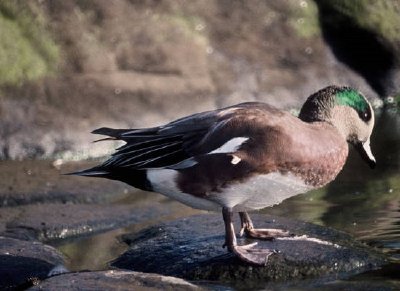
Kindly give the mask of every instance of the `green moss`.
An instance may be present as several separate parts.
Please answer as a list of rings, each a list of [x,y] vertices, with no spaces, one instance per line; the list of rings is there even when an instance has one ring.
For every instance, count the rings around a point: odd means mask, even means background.
[[[389,41],[400,41],[400,2],[397,0],[337,0],[333,1],[327,0],[319,0],[320,4],[335,10],[340,13],[352,19],[359,26],[374,32]]]
[[[298,35],[303,38],[310,38],[314,36],[320,35],[321,32],[318,17],[318,10],[316,5],[313,1],[307,0],[309,1],[304,0],[300,1],[292,1],[290,19],[289,23],[295,30]]]
[[[0,33],[1,37],[0,48],[0,84],[6,84],[15,85],[27,80],[33,80],[44,76],[50,74],[55,71],[59,51],[57,46],[51,38],[45,27],[45,20],[37,6],[32,5],[31,1],[29,5],[22,1],[0,1]]]

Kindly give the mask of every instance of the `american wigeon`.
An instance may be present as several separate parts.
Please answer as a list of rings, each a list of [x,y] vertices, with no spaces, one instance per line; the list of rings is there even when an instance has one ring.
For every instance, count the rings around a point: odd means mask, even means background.
[[[225,227],[225,244],[229,250],[246,262],[263,265],[274,251],[266,249],[257,249],[254,244],[238,246],[232,220],[232,212],[239,212],[242,226],[241,233],[253,238],[270,239],[276,236],[288,235],[286,231],[270,229],[255,229],[247,211],[263,208],[277,204],[288,198],[323,186],[332,181],[342,169],[348,155],[348,142],[356,148],[363,158],[371,167],[375,167],[375,160],[370,148],[370,137],[374,124],[374,114],[371,106],[364,96],[356,90],[348,87],[329,86],[311,95],[304,104],[298,117],[263,103],[250,102],[184,117],[162,126],[142,129],[119,129],[103,128],[97,129],[92,133],[106,135],[111,139],[126,141],[125,145],[117,149],[113,155],[101,165],[74,174],[85,176],[100,177],[122,181],[142,190],[158,192],[195,208],[207,210],[222,210]]]

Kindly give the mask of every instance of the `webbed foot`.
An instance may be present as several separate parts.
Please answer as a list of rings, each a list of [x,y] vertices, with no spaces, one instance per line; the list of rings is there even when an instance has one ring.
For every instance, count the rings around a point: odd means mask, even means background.
[[[268,249],[259,249],[254,246],[258,243],[254,243],[250,244],[241,246],[233,246],[232,248],[232,252],[240,259],[245,262],[261,266],[265,266],[268,262],[268,258],[273,254],[277,253],[277,251]]]
[[[225,224],[225,229],[226,233],[225,238],[225,242],[224,246],[226,246],[230,252],[232,252],[240,259],[245,262],[252,264],[261,266],[265,266],[268,260],[269,256],[277,252],[278,251],[267,249],[261,249],[255,248],[257,242],[250,244],[241,246],[237,245],[237,242],[232,221],[232,209],[224,207],[222,211]]]
[[[294,234],[292,234],[288,231],[279,229],[258,229],[254,228],[253,224],[250,217],[247,212],[239,212],[239,213],[241,220],[241,227],[240,234],[242,237],[244,233],[247,237],[258,239],[268,240],[272,240],[278,237],[287,237],[294,236]]]
[[[289,232],[289,231],[278,229],[257,229],[253,228],[251,229],[241,227],[240,234],[242,237],[244,233],[249,238],[261,239],[266,240],[272,240],[278,237],[290,237],[294,235]]]

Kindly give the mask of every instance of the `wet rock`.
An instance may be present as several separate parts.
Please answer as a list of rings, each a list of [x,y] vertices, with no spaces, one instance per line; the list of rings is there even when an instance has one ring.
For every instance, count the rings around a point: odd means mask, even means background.
[[[26,241],[4,237],[0,237],[0,288],[1,290],[14,288],[29,284],[34,280],[46,278],[50,274],[54,274],[56,268],[58,273],[67,271],[63,266],[63,256],[54,248],[36,241]]]
[[[163,197],[155,194],[136,190],[122,183],[104,179],[86,178],[61,175],[59,170],[53,167],[49,161],[3,161],[0,165],[0,204],[1,208],[0,215],[0,234],[24,240],[36,240],[47,241],[75,237],[103,231],[134,223],[139,223],[173,213],[174,208],[165,208],[158,202]],[[64,173],[88,167],[88,163],[80,163],[72,165],[63,165],[62,169]],[[99,204],[102,202],[110,202],[107,204]]]
[[[122,290],[199,290],[202,289],[190,283],[178,278],[163,276],[155,274],[149,274],[136,272],[112,270],[107,271],[85,272],[64,274],[50,278],[39,283],[38,285],[31,288],[28,290],[115,290],[113,289]]]
[[[279,250],[278,254],[271,256],[265,267],[252,266],[241,262],[221,247],[224,242],[224,227],[221,215],[198,215],[153,227],[132,236],[126,234],[122,239],[130,245],[130,249],[113,262],[111,266],[143,272],[150,272],[179,277],[191,280],[205,280],[226,281],[249,284],[261,280],[265,281],[274,280],[278,281],[328,275],[333,274],[340,276],[348,272],[360,272],[378,267],[385,262],[383,255],[354,240],[347,234],[331,229],[303,222],[282,218],[260,215],[252,215],[256,227],[265,228],[279,228],[288,230],[297,236],[267,241],[258,241],[258,247]],[[239,239],[239,244],[249,243],[255,241],[251,239]]]
[[[0,290],[13,290],[17,288],[25,289],[27,286],[31,285],[33,281],[40,280],[46,278],[53,267],[54,266],[47,262],[40,259],[36,259],[27,257],[17,257],[0,255]]]
[[[26,237],[33,237],[42,241],[56,240],[81,236],[95,233],[116,228],[125,225],[142,222],[151,219],[170,213],[170,208],[152,207],[146,207],[138,208],[131,205],[99,205],[65,204],[48,204],[29,205],[18,207],[18,215],[15,214],[16,208],[2,208],[2,215],[7,216],[7,211],[13,213],[14,217],[7,222],[3,234],[7,236],[21,238],[21,236]]]
[[[0,166],[0,207],[5,206],[19,206],[27,204],[52,202],[71,203],[98,203],[111,201],[123,197],[131,189],[125,184],[113,181],[101,179],[85,179],[80,177],[61,175],[63,174],[92,166],[95,163],[64,163],[60,165],[54,166],[54,162],[49,160],[27,160],[25,161],[1,161]]]
[[[0,236],[0,254],[4,256],[21,257],[30,257],[36,259],[40,259],[45,261],[53,265],[58,265],[63,263],[63,256],[54,248],[50,246],[37,241],[27,241],[6,237]]]
[[[322,285],[312,286],[313,290],[330,291],[355,290],[353,291],[371,291],[388,290],[386,291],[395,290],[400,290],[400,283],[395,281],[384,280],[380,281],[368,280],[363,281],[339,281],[331,283],[324,284]],[[279,290],[288,290],[283,288]]]

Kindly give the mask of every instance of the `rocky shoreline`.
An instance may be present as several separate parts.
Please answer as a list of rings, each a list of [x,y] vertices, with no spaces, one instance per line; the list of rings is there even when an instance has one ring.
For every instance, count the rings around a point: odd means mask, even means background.
[[[358,290],[389,288],[397,282],[381,282],[370,279],[349,282],[337,280],[387,264],[385,255],[343,233],[324,227],[280,217],[256,215],[256,222],[262,227],[285,227],[296,235],[293,239],[259,243],[280,250],[263,269],[242,264],[223,249],[223,228],[221,216],[194,210],[158,195],[139,191],[117,182],[61,175],[84,167],[112,151],[118,144],[114,142],[91,143],[97,138],[89,133],[98,127],[135,128],[155,126],[189,114],[248,101],[261,101],[296,113],[309,95],[330,84],[352,86],[363,92],[376,108],[383,106],[385,99],[400,103],[400,75],[399,6],[397,0],[353,1],[292,0],[250,1],[183,1],[162,0],[158,1],[54,1],[0,1],[0,32],[6,45],[0,49],[0,82],[0,289],[114,289],[117,283],[121,290],[133,288],[179,290],[209,289],[226,290],[249,287],[285,290],[299,286],[333,290],[348,288]],[[102,261],[102,268],[69,268],[69,257],[60,252],[62,244],[120,229],[125,252],[113,255],[109,265],[100,250],[91,251]],[[384,126],[378,119],[380,142],[380,160],[390,164],[399,157],[392,139],[394,129],[399,129],[397,120]],[[363,213],[387,187],[397,192],[393,181],[387,185],[385,181],[356,203],[366,206],[358,212]],[[379,174],[370,174],[356,186],[357,191],[366,191],[368,182],[382,178]],[[76,248],[78,255],[90,250]],[[353,177],[352,168],[345,174]],[[381,173],[389,173],[382,166]]]
[[[331,280],[333,276],[337,278],[345,278],[356,273],[375,269],[387,263],[384,255],[356,241],[346,234],[328,228],[289,219],[264,215],[254,215],[254,222],[261,227],[284,228],[296,235],[290,238],[279,240],[259,242],[260,246],[276,249],[281,252],[271,257],[266,267],[256,267],[241,263],[223,248],[223,224],[221,215],[194,211],[176,202],[165,205],[164,198],[154,194],[126,193],[125,185],[108,181],[102,185],[102,180],[59,175],[59,170],[49,165],[48,160],[29,164],[15,162],[14,171],[19,172],[23,168],[31,170],[19,183],[31,184],[32,175],[39,185],[54,184],[61,185],[68,194],[74,189],[74,195],[55,201],[53,196],[58,189],[46,192],[34,187],[19,198],[20,205],[2,206],[0,210],[0,254],[2,263],[0,270],[0,285],[2,289],[10,289],[34,286],[35,290],[44,289],[70,288],[83,291],[86,287],[107,288],[116,280],[121,288],[130,289],[126,286],[145,286],[151,289],[167,289],[192,290],[198,288],[213,288],[221,283],[236,289],[245,286],[259,287],[264,284],[277,284],[307,280],[310,286],[318,282]],[[132,234],[126,233],[120,239],[130,247],[126,252],[114,258],[105,270],[68,270],[66,257],[50,245],[88,236],[129,225],[139,227]],[[72,163],[62,166],[62,172],[83,166]],[[99,199],[90,199],[94,183],[101,186],[95,189]],[[31,195],[42,191],[40,202],[31,199]],[[138,195],[134,203],[126,203],[126,197]],[[74,196],[82,196],[78,202]],[[240,243],[250,242],[242,238]],[[14,192],[22,190],[15,186]],[[12,167],[7,165],[9,172]],[[109,195],[110,190],[115,196]]]

